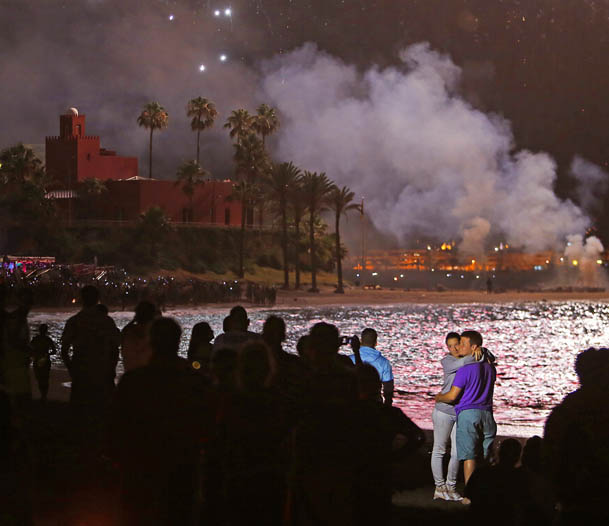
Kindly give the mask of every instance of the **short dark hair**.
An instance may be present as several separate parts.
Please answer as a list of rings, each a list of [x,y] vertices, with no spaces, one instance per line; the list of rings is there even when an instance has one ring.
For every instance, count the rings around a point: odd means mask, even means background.
[[[365,328],[361,333],[361,337],[362,341],[370,339],[372,339],[376,342],[378,335],[376,330],[372,328]]]
[[[154,320],[150,327],[150,343],[155,354],[170,355],[177,356],[179,348],[182,331],[180,324],[175,319],[167,317],[162,317]]]
[[[575,371],[582,386],[595,385],[603,385],[609,378],[609,349],[605,348],[590,348],[578,354],[575,363]]]
[[[80,292],[83,306],[86,307],[93,307],[98,303],[99,299],[99,292],[97,288],[91,285],[87,285],[82,288]]]
[[[456,332],[449,332],[446,336],[445,340],[446,344],[450,339],[456,339],[460,341],[461,336]]]
[[[314,352],[324,354],[333,354],[338,353],[339,347],[340,345],[338,328],[334,325],[323,322],[319,322],[313,326],[310,332],[309,346]]]
[[[40,334],[46,334],[48,331],[48,325],[43,323],[39,326],[39,330]]]
[[[482,335],[477,331],[473,330],[466,330],[461,334],[461,338],[466,338],[471,342],[469,343],[474,344],[478,346],[478,347],[482,347],[483,341]]]
[[[286,325],[283,319],[274,315],[270,315],[264,323],[262,335],[265,342],[269,345],[279,345],[286,339]]]
[[[249,319],[248,321],[247,313],[244,307],[239,304],[231,309],[230,313],[231,325],[231,330],[241,330],[245,331],[247,330]]]

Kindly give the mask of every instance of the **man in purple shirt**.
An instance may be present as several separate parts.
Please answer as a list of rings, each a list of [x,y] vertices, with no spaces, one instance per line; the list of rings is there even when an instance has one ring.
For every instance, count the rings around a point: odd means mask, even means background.
[[[496,434],[497,427],[493,417],[492,405],[496,373],[494,365],[485,360],[463,366],[457,372],[451,388],[447,393],[435,395],[436,402],[455,404],[455,409],[457,416],[457,429],[456,436],[458,459],[464,461],[464,476],[466,485],[476,467],[476,459],[482,456],[487,459]],[[459,347],[459,355],[466,356],[475,353],[482,348],[482,336],[476,331],[465,331],[461,336]]]

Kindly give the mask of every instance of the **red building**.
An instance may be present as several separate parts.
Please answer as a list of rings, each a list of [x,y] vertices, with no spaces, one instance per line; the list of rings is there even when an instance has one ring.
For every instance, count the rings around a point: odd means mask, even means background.
[[[210,180],[196,186],[191,200],[183,191],[182,187],[174,181],[143,178],[138,177],[138,158],[117,156],[115,152],[100,148],[99,136],[85,136],[85,115],[79,115],[77,109],[71,108],[66,114],[60,116],[60,137],[46,137],[46,170],[56,183],[57,190],[50,193],[49,197],[56,199],[69,221],[76,219],[124,221],[134,221],[151,207],[160,207],[170,221],[233,226],[239,226],[241,221],[241,203],[229,199],[233,186],[233,182]],[[107,190],[102,195],[85,203],[78,196],[78,183],[94,178],[105,181]],[[247,223],[252,224],[253,218]]]
[[[125,157],[117,156],[115,152],[100,147],[100,138],[96,136],[86,136],[85,131],[85,115],[79,115],[77,109],[71,108],[66,115],[60,115],[60,137],[46,137],[46,149],[45,153],[47,173],[65,189],[74,189],[77,183],[89,178],[95,178],[106,181],[112,179],[125,179],[138,176],[138,160],[134,157]]]

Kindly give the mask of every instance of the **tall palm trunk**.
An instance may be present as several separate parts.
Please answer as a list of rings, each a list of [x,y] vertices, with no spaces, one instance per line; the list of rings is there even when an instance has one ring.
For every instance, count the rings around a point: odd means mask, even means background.
[[[283,287],[285,290],[289,289],[289,274],[288,251],[288,236],[287,213],[287,203],[281,203],[282,225],[282,246],[283,254],[284,276],[284,283]]]
[[[315,239],[314,236],[314,213],[312,209],[310,213],[309,224],[309,242],[310,246],[311,274],[311,285],[310,292],[319,292],[319,289],[317,289],[316,268],[317,261],[316,260]]]
[[[295,245],[295,288],[296,290],[300,289],[301,285],[300,280],[300,226],[301,218],[295,218],[295,234],[296,238]]]
[[[194,220],[193,200],[193,193],[191,193],[191,194],[189,197],[189,222],[193,222]]]
[[[197,130],[197,145],[196,160],[198,165],[200,165],[200,161],[199,163],[200,157],[200,130]]]
[[[152,146],[153,132],[153,128],[151,128],[150,131],[149,151],[149,177],[151,180],[152,176]]]
[[[245,236],[246,216],[247,212],[247,208],[244,200],[243,199],[241,210],[242,215],[241,220],[241,226],[239,244],[239,268],[238,277],[243,279],[244,275],[244,254]]]
[[[337,211],[335,220],[336,236],[336,253],[337,275],[337,286],[336,293],[344,293],[343,283],[342,268],[342,262],[340,246],[340,213]]]

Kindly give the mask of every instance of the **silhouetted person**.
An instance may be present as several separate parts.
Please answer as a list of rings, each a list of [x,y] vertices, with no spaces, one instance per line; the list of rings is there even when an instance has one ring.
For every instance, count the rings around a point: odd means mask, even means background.
[[[527,440],[522,453],[520,470],[526,482],[527,503],[524,512],[524,519],[526,524],[533,524],[541,526],[554,524],[554,520],[556,515],[556,500],[552,486],[545,473],[543,462],[543,440],[538,436],[533,436]]]
[[[529,524],[524,522],[527,496],[526,487],[526,480],[521,470],[515,469],[520,457],[522,447],[517,440],[508,438],[501,443],[498,455],[499,460],[497,465],[481,467],[475,470],[466,486],[465,494],[471,501],[471,524],[488,524],[491,519],[493,523],[508,526]]]
[[[136,307],[134,318],[123,329],[121,333],[121,355],[125,372],[148,365],[152,355],[152,350],[149,340],[149,327],[153,320],[160,314],[156,306],[150,302],[145,300],[138,303]]]
[[[110,452],[120,466],[122,476],[121,505],[121,523],[125,525],[191,525],[194,517],[194,500],[196,484],[197,462],[202,444],[207,440],[211,421],[206,383],[203,378],[195,373],[186,360],[178,356],[181,334],[180,324],[170,318],[157,318],[150,325],[150,341],[153,352],[149,365],[125,373],[118,386],[110,428]]]
[[[597,349],[591,348],[578,355],[574,366],[580,382],[580,388],[566,396],[562,402],[554,408],[546,423],[544,437],[544,448],[549,478],[554,484],[562,510],[564,524],[605,524],[609,516],[606,499],[609,492],[609,406],[604,399],[609,381],[609,348]]]
[[[331,389],[318,392],[316,404],[294,431],[291,477],[287,512],[294,525],[330,524],[361,525],[389,523],[391,508],[391,458],[393,437],[398,434],[392,429],[390,416],[378,399],[381,384],[376,369],[368,364],[357,365],[350,374],[357,378],[355,398],[341,398]],[[314,341],[319,332],[331,334],[330,326],[318,323],[311,332]],[[325,400],[319,399],[324,393],[329,397]]]
[[[112,319],[99,310],[96,306],[99,299],[99,292],[94,286],[86,286],[81,289],[82,310],[67,320],[62,336],[61,347],[61,356],[72,378],[71,401],[74,405],[83,409],[87,406],[101,408],[107,405],[113,393],[120,342],[120,333]]]
[[[277,368],[277,373],[274,384],[277,394],[285,403],[291,425],[296,423],[306,410],[307,402],[306,397],[308,393],[309,377],[309,369],[298,356],[284,351],[282,345],[286,338],[286,326],[284,320],[276,316],[270,315],[264,323],[262,338],[269,347],[273,355]]]
[[[281,452],[288,433],[288,427],[283,416],[282,404],[272,388],[277,370],[273,355],[262,340],[245,344],[239,352],[237,371],[237,385],[239,390],[230,407],[219,423],[219,440],[222,445],[220,455],[223,460],[226,514],[228,525],[257,524],[273,525],[280,524],[284,491],[286,453]]]
[[[56,353],[56,347],[54,342],[48,335],[48,324],[41,324],[39,328],[39,332],[32,340],[30,345],[32,354],[33,369],[37,382],[41,397],[41,402],[46,402],[49,388],[49,381],[51,366],[50,356]]]
[[[31,352],[30,344],[29,329],[27,318],[32,305],[32,293],[26,289],[22,289],[17,296],[17,307],[11,312],[4,311],[1,337],[2,341],[2,365],[4,385],[8,394],[16,408],[26,405],[31,401],[32,395],[29,368]]]
[[[213,331],[207,322],[199,322],[193,326],[188,350],[187,357],[192,367],[200,373],[208,375],[210,371],[210,367],[212,352],[212,341],[214,337]]]
[[[215,338],[213,345],[214,350],[224,347],[230,347],[237,350],[247,341],[259,339],[261,335],[248,330],[250,322],[244,307],[238,305],[231,309],[227,323],[227,327],[228,331],[226,331]]]

